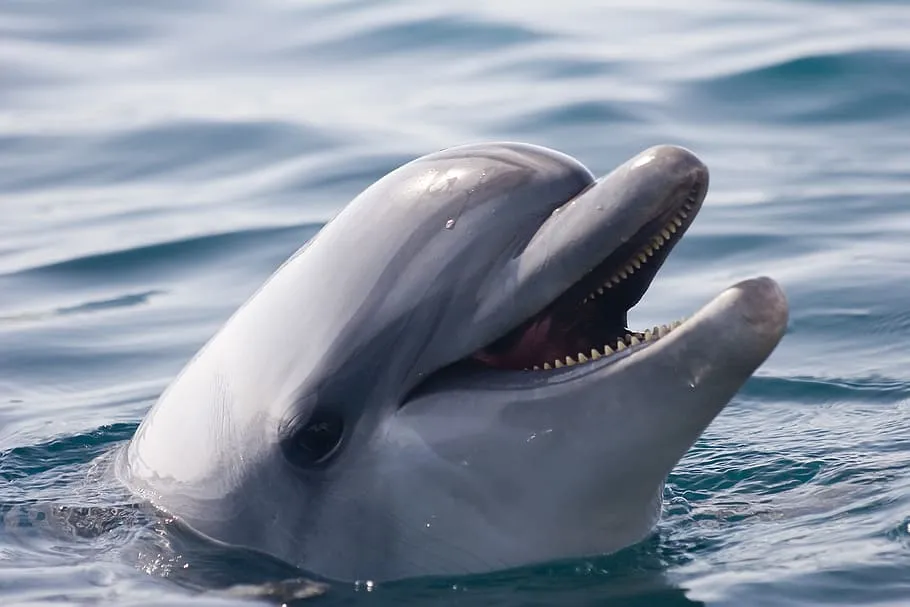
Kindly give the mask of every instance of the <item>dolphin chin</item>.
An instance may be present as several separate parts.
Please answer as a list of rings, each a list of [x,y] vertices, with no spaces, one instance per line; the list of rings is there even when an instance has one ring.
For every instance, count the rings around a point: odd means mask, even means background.
[[[689,151],[675,146],[650,147],[598,180],[576,160],[550,149],[515,142],[460,146],[421,157],[388,174],[359,195],[269,278],[187,365],[157,401],[118,458],[118,475],[128,487],[206,537],[272,554],[317,575],[340,580],[390,580],[416,576],[473,573],[616,551],[648,536],[661,513],[663,484],[669,472],[783,338],[789,314],[784,294],[771,278],[752,278],[729,287],[685,321],[639,330],[628,327],[627,312],[643,297],[664,260],[695,219],[708,190],[708,168]]]

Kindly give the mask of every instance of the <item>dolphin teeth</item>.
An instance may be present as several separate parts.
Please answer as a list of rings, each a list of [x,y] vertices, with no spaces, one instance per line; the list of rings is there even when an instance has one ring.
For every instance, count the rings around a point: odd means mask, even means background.
[[[659,329],[658,333],[658,337],[663,337],[667,335],[671,330],[670,328],[665,325],[662,325]]]
[[[686,211],[680,211],[679,216],[680,218],[684,218],[683,219],[688,217],[688,215]]]
[[[670,233],[676,233],[677,229],[676,225],[672,222],[668,224],[667,223],[666,230]],[[665,237],[669,238],[669,235]]]
[[[576,362],[571,356],[567,356],[566,355],[565,360],[567,366],[572,366],[576,364]]]
[[[636,270],[641,268],[641,262],[636,258],[637,259],[633,259],[632,264]]]
[[[664,239],[669,239],[670,237],[670,232],[665,228],[660,232]]]
[[[607,356],[613,353],[614,351],[610,346],[606,345],[604,347],[604,355]]]
[[[629,277],[628,276],[627,272],[623,269],[621,269],[618,273],[621,279],[625,279]]]
[[[634,272],[634,268],[632,264],[627,264],[625,268],[625,271],[629,274],[633,274]]]
[[[654,251],[651,246],[646,246],[645,249],[647,256],[653,256]]]
[[[681,227],[683,222],[681,218],[678,217],[673,219],[673,225],[674,223],[677,227]]]
[[[644,333],[644,340],[646,341],[650,341],[654,339],[654,335],[651,330],[646,330]]]
[[[637,337],[633,335],[629,341],[630,341],[630,345],[637,345],[641,343],[639,339]]]
[[[545,370],[549,370],[552,368],[549,363],[544,363],[543,368]]]
[[[623,340],[618,340],[617,342],[617,346],[616,351],[618,352],[623,350],[626,349],[626,345]]]
[[[561,368],[565,366],[563,362],[560,360],[558,359],[554,361],[554,366],[557,368]]]
[[[662,235],[658,235],[654,237],[654,239],[658,246],[662,246],[665,242],[665,241]]]
[[[611,281],[615,284],[619,284],[620,280],[621,279],[617,276],[615,274],[612,278],[611,276]]]
[[[533,370],[538,371],[540,370],[540,367],[537,365],[536,364],[533,368]]]
[[[588,359],[584,354],[579,352],[577,355],[578,361],[580,363],[584,363],[588,361]]]
[[[647,261],[647,255],[644,255],[646,254],[640,252],[639,254],[638,252],[638,258],[641,263],[646,263]]]
[[[596,349],[591,348],[591,359],[594,360],[601,358],[601,356],[600,352]]]
[[[596,290],[598,294],[603,295],[604,291],[603,287],[600,287]]]

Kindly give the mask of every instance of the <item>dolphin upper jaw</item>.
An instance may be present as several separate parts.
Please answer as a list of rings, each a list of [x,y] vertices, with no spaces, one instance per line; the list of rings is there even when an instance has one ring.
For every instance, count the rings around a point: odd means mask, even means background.
[[[475,322],[498,315],[507,316],[509,324],[532,315],[577,284],[622,245],[642,231],[649,222],[659,222],[675,206],[667,201],[683,200],[690,194],[695,203],[692,214],[697,213],[707,191],[709,180],[708,168],[687,149],[662,145],[650,148],[633,157],[552,211],[520,252],[488,280],[479,295]]]

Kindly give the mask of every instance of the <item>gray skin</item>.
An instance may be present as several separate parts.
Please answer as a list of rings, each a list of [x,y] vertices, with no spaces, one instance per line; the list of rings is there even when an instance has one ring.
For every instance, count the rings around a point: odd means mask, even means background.
[[[700,206],[708,186],[708,170],[691,152],[671,145],[649,148],[599,180],[573,158],[545,148],[511,142],[456,147],[416,159],[382,178],[355,199],[271,276],[189,363],[159,399],[119,458],[118,475],[131,489],[208,538],[269,553],[312,573],[336,580],[391,580],[417,576],[473,573],[616,551],[648,536],[660,515],[665,477],[783,337],[788,315],[784,294],[771,278],[757,278],[729,287],[669,335],[582,365],[539,371],[452,367],[536,314],[586,276],[651,221],[693,191]],[[309,437],[344,425],[339,445],[317,462]]]

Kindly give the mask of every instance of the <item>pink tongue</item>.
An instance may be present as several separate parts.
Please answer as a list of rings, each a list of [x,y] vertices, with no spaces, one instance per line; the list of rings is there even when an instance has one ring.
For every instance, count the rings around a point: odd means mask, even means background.
[[[548,314],[538,319],[526,328],[518,339],[510,338],[512,344],[507,348],[495,344],[490,348],[483,349],[474,354],[475,358],[492,367],[510,369],[524,369],[563,358],[571,349],[566,340],[564,335],[551,335],[553,324],[552,316]]]

